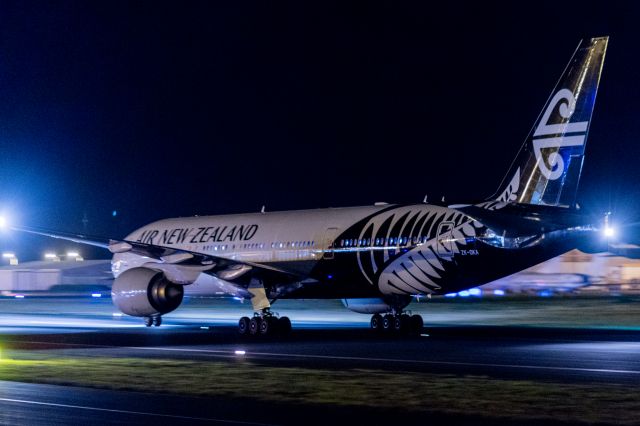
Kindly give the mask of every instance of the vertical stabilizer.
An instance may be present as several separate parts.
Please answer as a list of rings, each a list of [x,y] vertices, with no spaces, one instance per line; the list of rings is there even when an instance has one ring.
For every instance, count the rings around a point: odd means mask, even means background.
[[[609,37],[591,38],[580,43],[521,148],[494,199],[499,201],[565,207],[573,208],[585,152],[586,142]]]

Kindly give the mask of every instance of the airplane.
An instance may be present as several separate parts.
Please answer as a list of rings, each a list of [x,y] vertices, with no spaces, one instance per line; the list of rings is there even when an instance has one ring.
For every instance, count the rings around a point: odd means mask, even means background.
[[[378,203],[368,206],[273,212],[262,211],[253,213],[164,219],[143,226],[122,239],[104,239],[49,231],[37,228],[11,227],[16,230],[102,247],[113,253],[112,270],[115,278],[112,288],[112,301],[125,314],[143,318],[146,326],[160,326],[163,315],[178,309],[183,299],[184,287],[197,282],[236,297],[250,300],[254,314],[239,319],[238,332],[244,335],[287,334],[291,329],[290,318],[273,313],[270,306],[279,299],[342,299],[345,306],[355,312],[371,314],[370,327],[375,330],[402,333],[419,333],[423,328],[423,318],[418,315],[409,315],[405,309],[415,296],[454,293],[497,280],[576,248],[588,252],[600,251],[602,224],[581,212],[576,203],[576,193],[583,163],[587,138],[609,37],[598,37],[580,42],[495,194],[480,202],[452,205],[424,203],[408,205]]]

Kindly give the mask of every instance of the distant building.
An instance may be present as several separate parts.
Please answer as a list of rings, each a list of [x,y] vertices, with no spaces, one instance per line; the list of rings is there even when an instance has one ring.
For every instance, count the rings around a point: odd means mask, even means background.
[[[74,260],[67,261],[42,261],[26,262],[19,265],[0,266],[0,294],[11,294],[17,292],[69,291],[73,292],[83,288],[87,289],[91,288],[98,289],[102,288],[106,290],[110,289],[113,278],[110,268],[110,260],[92,260],[81,262]]]
[[[617,294],[622,293],[640,293],[640,259],[629,258],[609,253],[588,254],[577,250],[573,250],[567,253],[518,273],[490,283],[481,288],[486,291],[499,290],[507,293],[536,292],[542,291]],[[636,246],[616,247],[616,252],[622,249],[624,253],[634,257],[639,257],[640,252]]]

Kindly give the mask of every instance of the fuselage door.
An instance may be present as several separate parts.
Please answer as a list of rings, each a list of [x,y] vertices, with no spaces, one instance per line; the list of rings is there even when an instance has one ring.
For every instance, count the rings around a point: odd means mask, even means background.
[[[454,227],[454,222],[443,222],[438,226],[437,235],[437,253],[439,257],[449,259],[453,257],[454,253],[454,243],[452,231]]]
[[[339,232],[338,228],[327,228],[325,231],[322,244],[323,256],[324,259],[334,259],[335,240],[337,237]]]

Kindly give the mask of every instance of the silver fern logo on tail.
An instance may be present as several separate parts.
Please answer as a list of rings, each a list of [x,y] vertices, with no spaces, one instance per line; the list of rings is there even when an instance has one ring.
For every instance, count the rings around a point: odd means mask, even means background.
[[[555,95],[547,107],[534,133],[533,148],[539,170],[548,180],[555,180],[561,177],[565,169],[565,162],[557,150],[563,147],[571,147],[580,146],[584,144],[589,121],[559,124],[549,124],[551,115],[557,108],[560,118],[569,120],[575,110],[576,100],[573,93],[567,89],[560,89]],[[542,149],[547,150],[546,162],[543,154]],[[570,133],[577,133],[574,135],[566,136]],[[554,135],[562,135],[554,137],[548,137]],[[547,149],[555,149],[550,151]]]
[[[517,203],[563,207],[575,207],[575,199],[585,153],[586,142],[608,41],[607,36],[581,42],[565,69],[529,133],[497,192],[489,199],[493,202]]]

